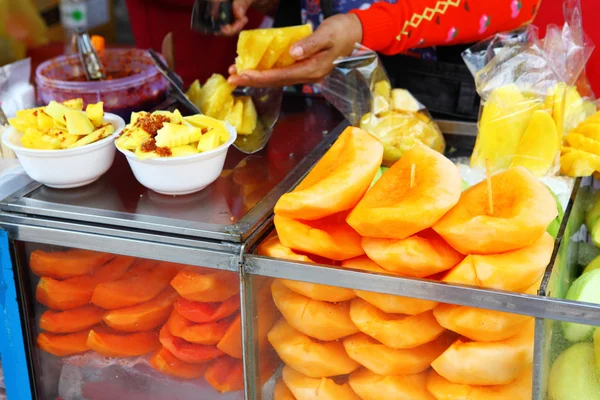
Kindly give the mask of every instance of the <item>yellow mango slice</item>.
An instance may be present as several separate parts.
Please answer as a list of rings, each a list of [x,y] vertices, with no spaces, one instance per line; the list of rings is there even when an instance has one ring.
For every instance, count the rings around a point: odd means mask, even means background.
[[[83,109],[83,99],[81,98],[77,98],[75,99],[71,99],[63,102],[62,104],[67,107],[73,110],[82,111]]]
[[[248,30],[240,32],[237,47],[237,51],[236,66],[238,74],[246,70],[256,69],[274,38],[275,34],[275,30],[271,29],[257,29],[255,30]]]
[[[38,110],[37,115],[37,128],[43,131],[47,131],[51,129],[55,126],[55,122],[54,119],[47,114],[42,110]]]
[[[511,167],[521,166],[526,168],[536,176],[544,176],[550,171],[560,151],[560,143],[558,139],[558,135],[554,121],[550,114],[543,110],[539,110],[534,112],[529,124],[519,143],[516,154],[511,163]]]
[[[85,136],[68,147],[73,148],[80,147],[85,145],[90,144],[107,137],[114,133],[114,127],[111,125],[107,125],[90,134]]]
[[[35,128],[27,128],[21,139],[22,143],[25,148],[37,149],[42,150],[56,150],[61,148],[60,140],[57,138],[51,136],[45,135],[40,131]]]
[[[86,135],[91,134],[95,130],[94,126],[84,112],[76,110],[65,110],[64,114],[66,121],[67,129],[70,134],[81,135]]]
[[[101,127],[104,114],[103,107],[103,102],[99,102],[95,104],[88,104],[85,112],[87,117],[91,121],[95,128]]]

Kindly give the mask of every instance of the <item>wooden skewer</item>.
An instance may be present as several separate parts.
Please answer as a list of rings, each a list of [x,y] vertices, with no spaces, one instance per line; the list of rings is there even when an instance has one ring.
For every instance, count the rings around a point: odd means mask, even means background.
[[[492,186],[490,168],[490,164],[489,159],[486,159],[486,177],[487,183],[488,205],[488,211],[490,215],[494,215],[494,210],[493,197]]]
[[[410,184],[410,189],[412,189],[414,187],[415,179],[416,166],[415,164],[411,164]]]

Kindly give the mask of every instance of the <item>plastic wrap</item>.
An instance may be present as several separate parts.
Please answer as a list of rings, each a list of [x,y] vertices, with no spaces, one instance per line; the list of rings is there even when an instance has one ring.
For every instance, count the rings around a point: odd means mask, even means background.
[[[479,132],[470,166],[484,168],[488,162],[492,171],[518,166],[526,167],[537,176],[554,175],[559,171],[559,158],[563,137],[595,110],[595,105],[578,91],[578,81],[582,86],[581,92],[592,97],[591,89],[585,87],[584,68],[594,47],[582,30],[579,0],[566,0],[565,5],[565,23],[563,27],[548,26],[545,38],[539,39],[536,28],[532,26],[523,31],[498,35],[479,44],[463,53],[465,61],[474,75],[477,90],[482,99],[482,107],[479,122]]]
[[[416,100],[409,92],[403,89],[392,89],[388,76],[376,53],[362,46],[358,46],[350,57],[337,59],[334,70],[320,83],[320,88],[325,98],[341,112],[352,125],[358,126],[379,138],[384,145],[383,165],[390,166],[417,143],[421,142],[442,153],[445,147],[443,135],[423,105]]]

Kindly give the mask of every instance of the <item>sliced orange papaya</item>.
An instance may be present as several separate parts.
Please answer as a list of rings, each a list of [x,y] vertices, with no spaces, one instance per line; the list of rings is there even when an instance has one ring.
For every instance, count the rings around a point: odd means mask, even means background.
[[[356,295],[374,306],[387,313],[398,314],[416,315],[433,309],[439,304],[433,301],[422,300],[406,297],[366,291],[359,290],[355,290]],[[366,256],[362,256],[353,259],[347,260],[342,263],[342,267],[381,274],[391,274],[379,266],[373,261]]]
[[[349,378],[349,384],[356,394],[363,400],[387,400],[391,399],[402,400],[436,400],[429,392],[426,387],[426,381],[427,377],[426,372],[410,375],[383,376],[375,374],[366,369],[361,369],[351,374]]]
[[[198,364],[203,363],[224,355],[224,353],[215,346],[207,345],[194,344],[171,334],[167,325],[164,325],[161,329],[159,339],[162,346],[175,356],[178,359],[187,363],[194,363]]]
[[[383,146],[375,137],[360,129],[353,127],[347,127],[333,145],[311,171],[293,191],[282,196],[277,203],[274,210],[276,215],[297,219],[316,220],[354,207],[363,196],[369,187],[381,163],[383,155]]]
[[[118,332],[109,328],[103,328],[99,329],[94,329],[90,330],[87,340],[88,347],[100,354],[109,357],[126,357],[139,356],[150,353],[160,348],[158,332],[152,331],[129,333]]]
[[[294,292],[288,288],[279,280],[275,280],[271,285],[271,289],[274,302],[284,318],[292,327],[309,336],[320,340],[327,341],[336,340],[358,332],[358,330],[350,318],[349,314],[350,306],[350,302],[332,303],[314,300]]]
[[[203,376],[209,364],[196,364],[186,363],[180,360],[166,349],[162,347],[153,354],[149,361],[150,365],[157,371],[173,377],[187,380],[199,378],[199,377]]]
[[[387,171],[366,194],[350,214],[347,221],[361,236],[368,237],[403,239],[432,226],[449,210],[458,202],[461,194],[461,180],[457,167],[443,155],[421,144],[417,144]],[[411,188],[411,172],[414,168],[414,174]]]
[[[432,311],[428,311],[414,316],[410,316],[401,314],[389,314],[382,311],[362,299],[354,299],[351,304],[350,313],[350,317],[359,330],[389,347],[395,349],[408,349],[417,347],[436,339],[446,331],[443,327],[439,325],[434,316]]]
[[[133,257],[119,256],[101,267],[92,275],[81,276],[59,281],[52,278],[42,277],[38,283],[36,290],[36,298],[38,302],[52,309],[59,310],[67,310],[83,306],[89,304],[94,292],[95,288],[100,284],[113,281],[122,277],[134,261]]]
[[[166,322],[173,308],[173,304],[179,297],[178,293],[171,287],[167,286],[162,292],[153,299],[145,303],[134,306],[106,312],[103,318],[104,322],[109,326],[119,331],[128,332],[133,332],[154,330]]]
[[[309,377],[301,373],[286,365],[282,371],[282,378],[285,386],[290,391],[291,395],[290,399],[303,400],[360,400],[360,398],[354,393],[347,380],[338,378],[334,379],[325,377],[321,378],[315,378]]]
[[[307,255],[301,254],[295,252],[290,248],[281,244],[280,238],[276,235],[266,239],[260,244],[258,248],[258,253],[259,255],[287,260],[291,260],[309,263],[314,263]]]
[[[243,364],[241,360],[227,356],[223,356],[211,362],[204,375],[207,382],[216,390],[221,393],[224,393],[243,390],[244,385],[243,378]],[[278,366],[278,360],[274,355],[269,352],[260,355],[259,364],[259,376],[261,384],[266,382],[272,375],[275,370]]]
[[[87,351],[90,349],[87,343],[87,341],[89,330],[84,330],[79,332],[64,334],[40,333],[37,338],[37,346],[42,350],[53,355],[61,357],[82,353]]]
[[[499,341],[507,339],[518,334],[533,317],[515,314],[477,308],[447,304],[441,304],[432,311],[436,319],[440,325],[467,338],[475,341],[490,342]]]
[[[174,304],[174,307],[179,314],[191,321],[198,323],[205,323],[214,322],[232,315],[240,308],[240,298],[237,294],[222,302],[204,303],[192,301],[183,298],[179,298]]]
[[[73,249],[65,251],[48,252],[41,250],[36,250],[31,253],[30,260],[30,267],[34,274],[43,277],[47,277],[61,280],[93,273],[97,268],[114,258],[116,255],[80,249]]]
[[[506,385],[514,380],[533,362],[534,321],[530,321],[518,334],[508,339],[496,342],[470,342],[465,339],[459,339],[448,348],[442,355],[432,362],[432,367],[443,377],[453,383],[469,385],[489,386],[494,385]]]
[[[392,349],[382,344],[364,333],[360,333],[344,339],[343,343],[349,357],[376,374],[383,375],[406,375],[419,373],[427,370],[430,366],[431,362],[441,355],[456,339],[457,335],[447,332],[433,341],[411,349]]]
[[[39,322],[40,329],[46,331],[53,333],[71,333],[78,332],[102,322],[104,310],[93,305],[86,305],[81,307],[64,311],[58,311],[46,310],[41,316]]]
[[[362,238],[362,245],[368,257],[386,270],[392,272],[407,276],[423,278],[448,270],[457,265],[464,257],[450,246],[436,233],[429,228],[410,237],[402,239]]]
[[[169,330],[174,336],[179,337],[191,343],[207,345],[214,345],[218,344],[225,334],[228,328],[233,323],[233,318],[229,318],[214,322],[198,324],[188,320],[182,316],[175,310],[173,310],[167,323]]]
[[[153,266],[150,271],[127,279],[122,279],[117,281],[104,283],[97,286],[92,297],[92,303],[109,310],[124,308],[134,306],[152,300],[168,286],[171,280],[178,273],[179,267],[174,264],[161,262]],[[156,262],[147,260],[147,262],[153,264]]]
[[[532,244],[540,238],[558,214],[556,202],[549,189],[526,169],[521,167],[515,167],[491,176],[493,200],[493,215],[489,212],[487,182],[483,181],[464,191],[457,205],[451,210],[433,227],[450,245],[463,254],[497,254],[519,249]]]
[[[530,366],[513,381],[507,385],[489,386],[474,386],[452,383],[438,374],[435,370],[430,370],[427,377],[427,388],[436,400],[509,400],[532,399],[532,372],[533,368]]]
[[[319,220],[309,221],[298,220],[278,215],[275,215],[274,222],[280,240],[282,244],[294,250],[323,257],[334,260],[343,260],[359,256],[365,253],[361,245],[361,239],[357,232],[345,222],[347,213],[339,213]]]
[[[284,319],[280,319],[268,333],[268,339],[271,344],[281,359],[288,365],[297,371],[312,378],[330,377],[347,374],[357,369],[359,365],[357,362],[349,358],[342,343],[338,341],[323,342],[313,339],[294,329]]]
[[[190,267],[182,270],[172,279],[171,284],[183,298],[194,301],[203,302],[221,302],[226,300],[239,293],[239,279],[235,272],[194,267]]]
[[[282,378],[281,378],[276,381],[276,382],[274,386],[273,396],[273,400],[296,400],[295,396],[293,394],[290,390],[285,383]]]
[[[555,241],[548,233],[544,233],[532,244],[523,248],[501,254],[485,255],[469,255],[458,265],[447,273],[442,280],[446,282],[464,284],[494,289],[514,291],[522,291],[530,287],[540,280],[551,258]]]

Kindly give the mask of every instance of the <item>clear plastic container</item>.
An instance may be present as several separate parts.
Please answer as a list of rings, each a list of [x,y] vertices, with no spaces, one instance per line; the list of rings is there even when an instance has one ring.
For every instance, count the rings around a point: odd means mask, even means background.
[[[155,67],[147,53],[139,49],[106,49],[101,57],[102,61],[110,79],[91,82],[86,81],[83,68],[77,55],[61,56],[49,60],[41,64],[36,70],[37,100],[40,105],[48,104],[52,100],[63,101],[73,98],[82,98],[85,104],[103,101],[105,111],[117,114],[127,120],[132,111],[148,111],[166,99],[168,83]]]

